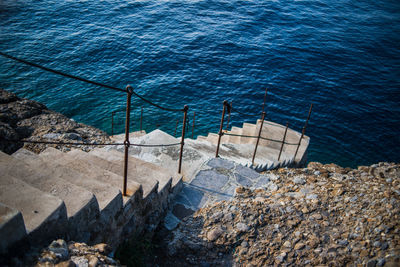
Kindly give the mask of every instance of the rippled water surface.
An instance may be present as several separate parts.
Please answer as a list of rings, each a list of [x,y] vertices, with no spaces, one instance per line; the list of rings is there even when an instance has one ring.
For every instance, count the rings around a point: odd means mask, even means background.
[[[235,108],[248,113],[261,112],[265,87],[269,89],[267,100],[267,119],[283,124],[288,121],[291,128],[301,131],[311,102],[315,104],[307,132],[311,139],[308,158],[313,161],[334,162],[344,166],[353,166],[384,161],[399,161],[400,125],[400,2],[396,0],[277,1],[143,1],[4,1],[0,2],[0,51],[69,73],[122,88],[131,83],[137,92],[158,103],[168,107],[181,108],[187,103],[190,107],[190,121],[196,111],[195,135],[218,131],[223,99],[232,101]],[[41,101],[49,107],[75,119],[110,132],[110,112],[124,108],[125,94],[61,77],[0,57],[0,87],[13,91],[22,96]],[[177,119],[181,120],[181,114],[160,111],[134,98],[133,103],[134,129],[138,128],[139,108],[144,107],[144,128],[149,131],[158,127],[173,134]],[[254,118],[232,113],[233,125],[240,126],[243,121],[254,122]],[[119,124],[116,131],[123,132],[123,113],[117,113]]]

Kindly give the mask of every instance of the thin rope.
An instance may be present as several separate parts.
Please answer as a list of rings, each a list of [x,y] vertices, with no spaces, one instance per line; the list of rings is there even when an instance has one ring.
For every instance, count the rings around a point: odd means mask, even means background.
[[[229,133],[223,133],[223,135],[235,136],[249,138],[258,138],[258,136],[253,136],[241,135]],[[261,139],[269,141],[282,143],[282,140],[269,139],[269,138],[264,137],[260,136],[260,140]],[[284,142],[284,144],[289,145],[298,145],[296,142],[296,144],[294,143]]]
[[[261,115],[261,113],[257,114],[250,114],[244,113],[240,111],[235,108],[234,109],[231,105],[231,110],[234,111],[235,111],[240,114],[245,116],[252,117],[257,117]]]
[[[7,141],[17,143],[26,143],[41,144],[45,144],[66,145],[75,145],[94,146],[111,146],[126,145],[123,143],[88,143],[68,142],[44,141],[24,140],[12,140],[4,139]],[[130,146],[147,147],[166,147],[179,145],[182,143],[178,142],[180,143],[166,144],[129,144]]]
[[[5,57],[25,64],[42,69],[43,70],[67,77],[73,79],[85,82],[91,84],[106,88],[113,90],[122,92],[126,92],[126,90],[125,90],[111,86],[90,80],[69,74],[56,70],[48,68],[38,64],[21,59],[4,53],[0,51],[0,55],[4,56]]]
[[[84,82],[95,85],[113,90],[122,92],[126,92],[126,90],[115,87],[101,83],[89,80],[84,78],[69,74],[56,70],[28,61],[7,54],[0,51],[0,55],[5,57],[19,62],[28,65],[56,74],[66,77]],[[145,102],[146,102],[154,106],[163,110],[169,111],[180,112],[184,111],[184,109],[178,109],[166,108],[159,105],[145,98],[133,91],[132,90],[132,94],[133,94]]]

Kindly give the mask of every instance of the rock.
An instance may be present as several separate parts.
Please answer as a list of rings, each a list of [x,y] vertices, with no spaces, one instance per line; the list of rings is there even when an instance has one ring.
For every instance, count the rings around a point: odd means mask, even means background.
[[[59,239],[52,242],[47,248],[43,250],[39,257],[35,266],[46,266],[69,267],[79,266],[80,267],[85,266],[89,267],[102,266],[120,266],[118,262],[111,258],[106,256],[106,254],[110,253],[111,249],[108,245],[103,243],[90,246],[84,243],[79,243],[71,241],[68,246],[64,240]]]
[[[220,227],[216,227],[218,228],[213,229],[209,232],[207,234],[207,238],[209,241],[213,241],[217,239],[219,237],[220,237],[223,232],[224,232],[222,228]]]
[[[237,225],[236,223],[236,228],[238,232],[247,232],[249,230],[249,226],[243,223],[238,223]]]
[[[89,264],[88,259],[83,256],[72,256],[71,259],[76,266],[77,267],[89,267]]]
[[[75,263],[73,261],[69,260],[65,261],[59,263],[54,266],[56,267],[76,267]]]
[[[60,141],[65,140],[69,141],[73,140],[88,143],[107,143],[111,140],[106,133],[93,127],[78,123],[70,119],[59,113],[47,109],[45,105],[31,100],[18,98],[15,94],[0,89],[0,150],[6,153],[11,154],[23,146],[27,149],[37,153],[42,151],[49,146],[55,147],[66,152],[70,148],[69,144],[60,146],[48,144],[37,144],[17,142],[23,139],[34,141]],[[87,151],[93,148],[92,146],[79,146],[77,147]]]
[[[373,260],[370,260],[368,261],[366,266],[369,267],[375,267],[377,262],[374,258]]]
[[[58,259],[59,258],[60,260],[64,260],[68,259],[69,253],[68,249],[67,244],[64,240],[60,239],[54,241],[49,245],[48,250],[54,253]]]
[[[303,243],[297,243],[294,248],[296,250],[300,250],[304,248],[305,246],[305,244]]]
[[[306,182],[306,181],[303,176],[296,176],[293,178],[293,182],[296,184],[304,185]]]
[[[284,252],[283,252],[277,256],[276,259],[276,263],[279,263],[277,264],[284,262],[287,256],[288,255]]]
[[[106,255],[110,253],[111,251],[111,247],[108,245],[104,243],[99,243],[101,244],[97,244],[93,246],[93,248],[104,255]]]
[[[290,248],[291,246],[291,245],[290,241],[285,241],[283,245],[283,247]]]

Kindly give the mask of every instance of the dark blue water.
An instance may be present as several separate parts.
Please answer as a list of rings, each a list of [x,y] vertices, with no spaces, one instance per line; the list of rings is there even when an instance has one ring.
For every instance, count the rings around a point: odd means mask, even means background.
[[[0,50],[62,71],[122,88],[130,83],[139,94],[168,107],[181,108],[187,103],[190,107],[189,115],[196,111],[195,135],[217,132],[223,100],[233,101],[233,105],[244,112],[260,112],[265,88],[269,89],[267,101],[267,119],[283,124],[287,121],[293,129],[300,130],[306,118],[310,103],[315,103],[307,133],[311,138],[309,159],[315,161],[334,162],[344,166],[353,166],[384,161],[399,161],[400,126],[400,1],[394,0],[259,1],[222,1],[2,1],[0,5]],[[110,114],[112,110],[124,108],[126,98],[123,94],[51,74],[0,57],[0,87],[13,91],[22,96],[41,101],[49,107],[77,120],[110,132]],[[160,111],[134,98],[133,103],[134,129],[138,128],[139,108],[144,107],[144,128],[149,131],[158,127],[173,134],[177,118],[181,119],[181,114]],[[231,116],[234,125],[240,126],[243,121],[254,122],[254,119],[235,114]],[[123,113],[117,113],[120,123],[116,131],[123,132]]]

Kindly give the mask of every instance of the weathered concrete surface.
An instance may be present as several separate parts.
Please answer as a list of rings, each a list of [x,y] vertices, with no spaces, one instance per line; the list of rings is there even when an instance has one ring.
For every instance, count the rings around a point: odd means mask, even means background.
[[[92,172],[88,169],[86,173],[82,173],[59,163],[54,159],[62,158],[65,153],[53,148],[48,148],[43,152],[38,155],[44,162],[47,169],[51,170],[54,177],[65,177],[70,182],[87,189],[95,195],[99,205],[100,212],[111,216],[122,207],[122,195],[119,189],[110,185],[110,184],[99,181],[98,177],[95,171]]]
[[[84,187],[71,183],[69,178],[70,172],[63,172],[56,168],[51,168],[48,163],[44,162],[38,155],[25,149],[21,149],[14,153],[12,157],[5,155],[5,164],[7,164],[9,172],[33,186],[43,191],[51,194],[63,200],[67,208],[68,224],[68,235],[75,240],[80,241],[88,241],[90,238],[90,229],[99,216],[99,206],[95,195]]]
[[[0,177],[0,202],[21,212],[24,219],[26,229],[30,239],[38,243],[45,241],[56,236],[64,236],[67,229],[68,222],[66,208],[64,202],[60,199],[49,194],[43,192],[16,178],[8,174],[2,174]]]
[[[21,212],[15,209],[0,203],[0,254],[6,253],[8,248],[13,245],[27,236],[25,226]]]
[[[244,186],[252,188],[264,187],[271,191],[277,190],[277,186],[268,176],[262,175],[252,169],[243,166],[235,162],[219,158],[212,158],[203,164],[194,178],[185,183],[181,192],[176,197],[164,221],[166,228],[171,230],[176,227],[179,222],[184,218],[192,214],[197,210],[205,206],[219,201],[232,199],[234,197],[235,187]]]

